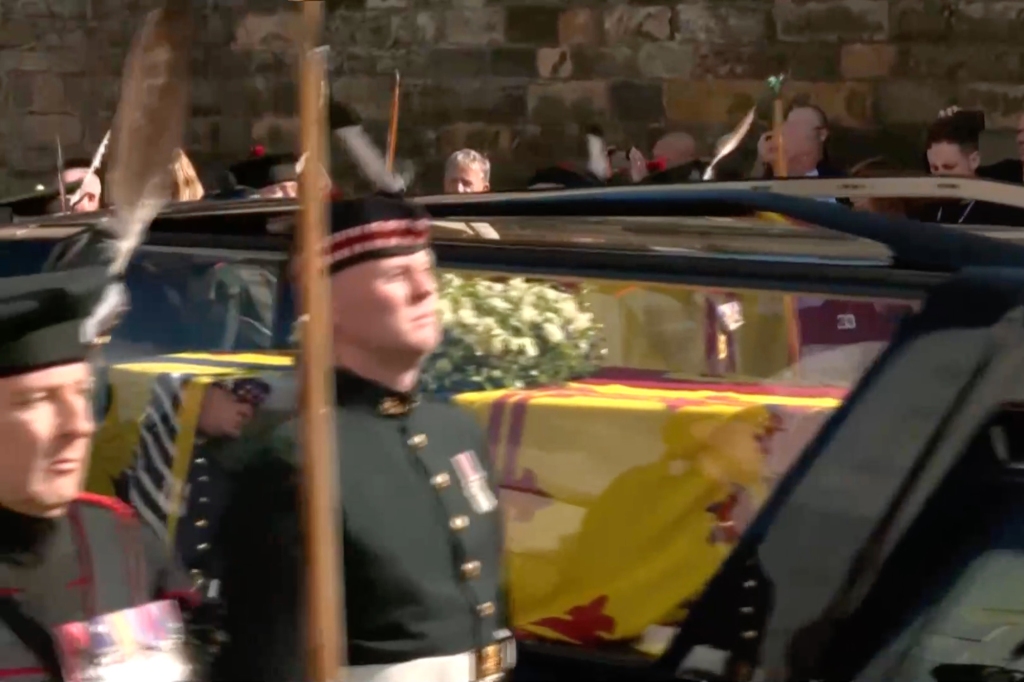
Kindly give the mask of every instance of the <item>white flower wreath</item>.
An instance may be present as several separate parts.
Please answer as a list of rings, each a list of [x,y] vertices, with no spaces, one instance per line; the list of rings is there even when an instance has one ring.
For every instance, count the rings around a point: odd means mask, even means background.
[[[424,366],[422,380],[426,391],[449,393],[499,388],[517,388],[562,382],[592,372],[605,354],[600,328],[585,302],[584,290],[571,292],[549,283],[531,282],[518,278],[502,282],[445,273],[440,276],[440,314],[445,333],[444,341]]]
[[[439,313],[444,330],[444,340],[424,365],[421,380],[425,391],[445,394],[501,388],[518,388],[559,383],[594,372],[606,353],[601,329],[585,300],[586,287],[571,292],[553,284],[516,278],[503,282],[444,273],[439,276],[440,297]],[[301,325],[299,320],[293,329],[292,342],[296,344]]]

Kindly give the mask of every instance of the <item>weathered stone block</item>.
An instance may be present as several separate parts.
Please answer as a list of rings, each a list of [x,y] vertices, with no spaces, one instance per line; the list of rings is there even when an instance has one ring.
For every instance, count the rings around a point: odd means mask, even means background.
[[[505,14],[500,8],[490,7],[476,9],[452,10],[445,13],[444,32],[444,38],[447,43],[455,45],[493,45],[503,43],[505,35]]]
[[[949,0],[892,0],[890,12],[891,37],[898,40],[927,40],[931,41],[944,40],[950,36],[953,10]]]
[[[573,66],[572,55],[569,49],[562,47],[540,48],[536,53],[536,69],[541,78],[550,79],[564,79],[573,77]]]
[[[292,10],[275,12],[270,14],[247,13],[239,19],[231,46],[233,50],[245,52],[291,52],[300,37],[300,15]],[[327,22],[327,33],[329,38],[341,30],[345,29],[346,24],[340,23],[350,19],[339,12],[329,18]]]
[[[410,7],[410,0],[365,0],[365,6],[367,10],[382,9],[402,9]]]
[[[430,50],[428,61],[428,69],[431,74],[443,74],[447,78],[473,78],[484,77],[490,73],[490,54],[488,48],[451,48],[443,47]]]
[[[641,121],[647,123],[661,122],[665,117],[665,110],[662,85],[658,83],[641,83],[626,81],[620,81],[611,84],[609,91],[610,107],[615,119],[621,122],[632,122]]]
[[[670,80],[665,83],[664,96],[664,105],[666,117],[669,122],[682,125],[695,124],[703,125],[719,123],[723,121],[737,121],[764,95],[766,84],[760,80],[734,80],[728,81],[702,80],[698,81],[684,80]]]
[[[643,44],[637,51],[637,63],[640,74],[646,78],[679,78],[688,77],[692,72],[695,61],[694,46],[687,44],[682,44],[674,42],[663,41]]]
[[[765,45],[704,44],[696,47],[694,67],[692,73],[694,79],[714,78],[766,79],[770,76],[786,73],[794,80],[818,81],[835,80],[840,77],[840,46],[834,43],[772,43]]]
[[[506,7],[505,32],[505,38],[508,43],[540,46],[557,44],[559,37],[559,28],[561,13],[557,7],[534,6]]]
[[[1024,86],[983,83],[969,83],[961,86],[958,91],[958,103],[962,108],[983,110],[986,114],[986,123],[993,128],[1010,128],[1016,126],[1019,118],[1024,110]]]
[[[436,127],[459,122],[474,122],[504,124],[514,124],[524,119],[527,113],[526,86],[517,82],[492,77],[485,79],[465,79],[424,82],[409,85],[409,104],[407,109],[410,119],[419,121],[422,126]]]
[[[46,50],[10,49],[0,51],[0,72],[18,71],[58,73],[67,74],[82,73],[84,69],[84,61],[80,52],[58,48]]]
[[[63,83],[60,77],[51,73],[38,73],[33,76],[32,81],[33,90],[32,103],[32,112],[42,114],[55,114],[70,113],[66,104],[64,92]]]
[[[889,0],[775,0],[774,13],[777,34],[780,40],[793,41],[832,40],[837,41],[863,40],[868,41],[886,39],[889,31]]]
[[[438,42],[440,31],[438,16],[434,12],[422,11],[421,12],[395,13],[390,15],[390,36],[391,46],[403,48],[411,46],[432,45]]]
[[[282,153],[292,151],[296,148],[299,138],[299,120],[295,117],[284,117],[271,114],[267,114],[254,119],[251,124],[251,140],[266,147],[269,153]]]
[[[534,78],[537,74],[537,53],[534,48],[526,47],[497,47],[491,49],[490,60],[490,73],[495,76],[505,78]]]
[[[390,95],[393,87],[393,78],[363,76],[365,77],[345,77],[334,79],[331,84],[331,96],[338,101],[348,104],[364,119],[388,119],[390,115],[391,99]]]
[[[510,152],[514,137],[514,133],[511,127],[507,126],[481,124],[477,123],[456,123],[442,128],[438,132],[438,149],[441,156],[446,157],[458,150],[466,148],[473,149],[490,157],[506,155]]]
[[[1024,80],[1024,49],[1001,45],[952,45],[920,43],[900,46],[895,72],[899,77],[925,80],[974,81],[999,81],[1013,83]]]
[[[639,71],[637,63],[637,51],[625,45],[611,45],[607,47],[579,47],[572,50],[573,72],[575,78],[588,80],[605,79],[625,79],[639,77]]]
[[[872,84],[855,82],[839,83],[813,83],[790,81],[786,87],[784,94],[788,100],[795,102],[809,102],[821,108],[835,125],[853,128],[863,128],[874,124],[874,90]]]
[[[579,45],[597,45],[601,40],[601,24],[597,13],[594,9],[586,7],[575,7],[562,12],[558,20],[558,41],[560,45],[574,46]]]
[[[889,79],[876,84],[876,98],[879,121],[882,126],[893,124],[916,124],[927,125],[933,121],[941,109],[957,103],[956,86],[948,82],[924,82],[896,79]]]
[[[57,138],[61,139],[62,144],[74,145],[80,143],[82,136],[82,127],[80,119],[76,115],[64,114],[34,114],[24,118],[21,123],[22,142],[27,145],[46,145],[52,149]]]
[[[571,81],[562,83],[546,82],[530,84],[527,93],[527,103],[530,120],[535,123],[545,125],[573,122],[584,124],[596,123],[609,117],[609,83],[598,81]]]
[[[885,78],[891,74],[897,59],[897,49],[894,45],[879,43],[871,44],[851,44],[843,46],[841,52],[841,71],[844,78],[852,80],[864,80]]]
[[[432,68],[430,60],[434,51],[422,46],[422,48],[399,50],[380,50],[350,49],[341,53],[340,68],[332,69],[332,74],[340,76],[387,75],[399,71],[403,78],[412,78],[429,77],[437,73]],[[481,48],[478,53],[487,54]],[[448,48],[435,48],[441,51]],[[468,69],[473,65],[464,65]]]
[[[606,41],[611,44],[622,42],[634,42],[640,40],[649,40],[664,41],[672,38],[672,8],[663,6],[616,5],[605,11],[603,24]]]
[[[750,0],[724,3],[720,1],[708,0],[678,4],[675,8],[676,34],[677,39],[705,44],[722,42],[733,43],[761,43],[766,41],[772,30],[772,17],[770,8],[763,3]]]
[[[953,37],[965,40],[979,41],[989,44],[996,42],[1019,43],[1020,37],[1024,31],[1024,0],[960,0],[955,6],[955,10],[952,14],[951,28]]]

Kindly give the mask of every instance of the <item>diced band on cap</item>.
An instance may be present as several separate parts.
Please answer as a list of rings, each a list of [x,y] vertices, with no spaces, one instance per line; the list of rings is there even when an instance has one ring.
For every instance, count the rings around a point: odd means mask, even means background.
[[[84,361],[97,340],[90,331],[93,326],[86,323],[107,286],[109,278],[105,267],[90,267],[22,277],[0,279],[0,376],[23,374],[62,364]]]
[[[425,219],[415,220],[396,219],[380,221],[352,228],[333,235],[327,240],[325,251],[329,269],[332,273],[362,261],[414,253],[427,247],[430,233],[430,221]]]
[[[429,216],[423,208],[397,197],[385,195],[374,195],[359,199],[337,202],[331,208],[331,234],[324,246],[324,255],[327,260],[329,271],[333,274],[345,268],[365,261],[409,254],[428,248],[430,239],[430,225]]]

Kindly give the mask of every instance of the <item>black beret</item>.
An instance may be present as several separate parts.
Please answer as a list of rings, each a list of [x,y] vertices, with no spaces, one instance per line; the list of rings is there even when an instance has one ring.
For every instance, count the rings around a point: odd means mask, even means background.
[[[382,194],[376,194],[361,198],[340,201],[332,204],[331,213],[331,233],[324,251],[332,274],[347,267],[369,260],[411,254],[429,247],[430,228],[429,215],[421,206],[406,201],[400,197]]]
[[[92,317],[110,282],[106,267],[86,267],[35,275],[0,279],[0,377],[24,374],[52,366],[84,361],[98,340],[98,334],[108,330]]]

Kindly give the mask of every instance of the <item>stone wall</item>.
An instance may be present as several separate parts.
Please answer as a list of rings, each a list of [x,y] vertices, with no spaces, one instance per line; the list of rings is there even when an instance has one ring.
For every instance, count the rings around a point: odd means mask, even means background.
[[[827,111],[836,127],[834,155],[849,163],[881,151],[909,164],[919,160],[922,129],[940,107],[953,103],[986,109],[990,128],[1011,130],[1024,103],[1024,49],[1016,38],[1024,33],[1024,0],[682,0],[671,4],[557,0],[328,0],[328,27],[334,95],[353,104],[367,120],[367,128],[384,145],[393,71],[403,74],[399,156],[415,164],[420,189],[436,190],[445,155],[467,145],[492,155],[496,186],[516,186],[536,167],[581,156],[580,132],[591,123],[603,126],[611,143],[646,147],[666,129],[688,130],[706,143],[734,126],[744,111],[765,94],[764,78],[780,71],[790,72],[789,97],[809,98]],[[0,0],[0,183],[5,191],[51,177],[58,135],[67,154],[89,155],[110,125],[126,46],[148,7],[147,0]],[[289,150],[295,142],[295,4],[279,0],[193,0],[200,27],[193,61],[194,99],[188,151],[202,164],[235,160],[258,141],[275,150]]]

